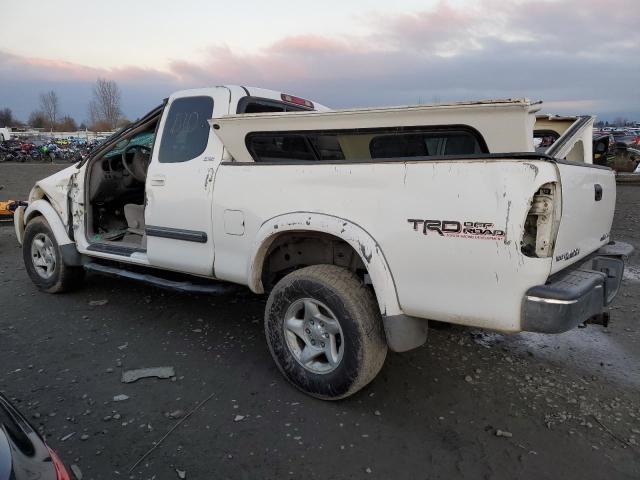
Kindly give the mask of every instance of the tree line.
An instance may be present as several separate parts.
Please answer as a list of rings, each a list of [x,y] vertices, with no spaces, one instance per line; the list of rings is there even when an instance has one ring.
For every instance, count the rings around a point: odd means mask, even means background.
[[[638,122],[632,121],[625,117],[616,117],[612,122],[599,120],[594,123],[594,126],[598,128],[607,127],[631,127],[635,126]]]
[[[88,106],[88,121],[78,125],[75,119],[69,115],[62,113],[61,103],[55,90],[50,90],[39,94],[38,101],[38,108],[30,113],[27,122],[23,122],[16,118],[10,108],[0,109],[0,127],[23,127],[27,126],[52,131],[72,131],[88,129],[94,131],[110,131],[130,123],[123,115],[121,107],[122,96],[119,87],[115,81],[102,78],[98,78],[92,89],[92,98]]]

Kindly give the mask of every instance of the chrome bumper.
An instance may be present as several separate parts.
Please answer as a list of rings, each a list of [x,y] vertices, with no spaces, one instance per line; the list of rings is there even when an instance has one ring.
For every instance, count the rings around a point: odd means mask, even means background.
[[[546,284],[533,287],[528,290],[524,298],[522,330],[545,333],[559,333],[567,331],[601,313],[614,299],[619,289],[622,279],[625,260],[634,249],[631,245],[621,242],[612,242],[597,251],[581,264],[566,269],[552,276]]]

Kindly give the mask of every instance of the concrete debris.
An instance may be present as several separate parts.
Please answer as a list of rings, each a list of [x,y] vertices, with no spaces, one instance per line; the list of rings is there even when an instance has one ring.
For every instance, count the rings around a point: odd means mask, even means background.
[[[238,422],[244,420],[245,418],[245,416],[241,415],[236,415],[234,418],[234,422]]]
[[[89,305],[92,306],[101,306],[105,305],[109,302],[108,299],[103,299],[101,300],[93,300],[89,302]]]
[[[131,383],[143,378],[149,378],[154,377],[162,379],[167,379],[175,376],[175,369],[171,366],[167,366],[165,367],[154,367],[137,369],[124,371],[121,378],[122,383]]]
[[[177,410],[176,410],[167,414],[167,416],[173,419],[178,419],[183,417],[184,415],[184,411],[179,409]]]
[[[118,394],[120,395],[116,395],[113,397],[113,401],[119,402],[120,401],[124,401],[128,399],[129,398],[127,395],[123,394]]]
[[[86,434],[82,434],[84,435],[81,435],[80,440],[85,441],[89,439],[90,437],[90,436]]]
[[[176,468],[176,472],[179,479],[186,479],[186,472],[185,470],[181,470]]]
[[[513,437],[513,434],[511,432],[505,431],[498,429],[495,434],[496,436],[501,437],[509,438]]]
[[[83,476],[82,472],[78,465],[74,464],[73,463],[70,467],[71,470],[77,480],[82,480]]]

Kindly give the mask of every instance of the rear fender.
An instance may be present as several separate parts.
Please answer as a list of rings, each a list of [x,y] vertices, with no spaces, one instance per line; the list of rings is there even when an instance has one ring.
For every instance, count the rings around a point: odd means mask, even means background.
[[[250,288],[257,293],[263,293],[264,289],[261,278],[264,261],[270,246],[277,236],[283,232],[295,231],[300,232],[308,231],[326,233],[341,239],[348,243],[357,253],[366,267],[373,286],[381,313],[386,316],[402,314],[397,296],[395,284],[391,271],[381,248],[369,233],[358,225],[346,219],[330,215],[311,212],[295,212],[274,217],[264,222],[257,232],[251,253],[248,276]]]

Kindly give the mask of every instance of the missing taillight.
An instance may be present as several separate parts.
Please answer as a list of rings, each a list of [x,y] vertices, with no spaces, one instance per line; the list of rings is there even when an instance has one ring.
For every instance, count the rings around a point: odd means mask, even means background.
[[[551,257],[553,251],[557,229],[557,210],[559,207],[559,192],[557,191],[555,183],[548,183],[541,186],[533,197],[531,202],[531,206],[526,217],[521,245],[521,251],[526,257],[541,258]]]

